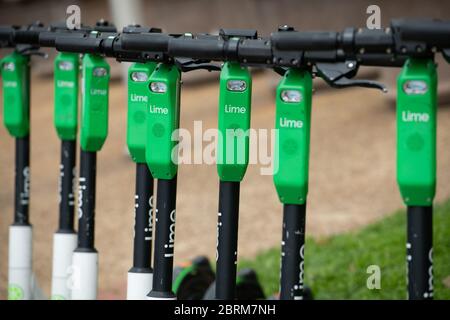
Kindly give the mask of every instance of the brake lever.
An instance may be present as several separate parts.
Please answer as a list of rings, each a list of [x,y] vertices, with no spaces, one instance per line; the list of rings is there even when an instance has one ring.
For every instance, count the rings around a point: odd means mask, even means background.
[[[221,67],[208,61],[204,60],[185,59],[183,58],[176,58],[174,62],[177,67],[183,72],[188,72],[201,69],[209,71],[220,71]]]
[[[329,83],[330,86],[337,88],[343,88],[355,86],[358,87],[371,88],[378,89],[386,93],[388,92],[387,88],[385,85],[375,81],[369,80],[360,80],[358,79],[354,80],[343,77],[338,80],[334,82]]]
[[[33,56],[38,56],[43,58],[46,59],[48,58],[48,54],[39,50],[39,47],[32,46],[28,45],[20,45],[16,46],[16,51],[22,55]]]
[[[381,83],[374,81],[370,80],[350,79],[355,76],[358,70],[358,65],[356,61],[344,61],[346,62],[332,63],[316,63],[315,65],[316,73],[326,82],[331,86],[337,88],[343,88],[355,86],[369,88],[373,88],[381,90],[386,93],[387,89],[385,85]]]

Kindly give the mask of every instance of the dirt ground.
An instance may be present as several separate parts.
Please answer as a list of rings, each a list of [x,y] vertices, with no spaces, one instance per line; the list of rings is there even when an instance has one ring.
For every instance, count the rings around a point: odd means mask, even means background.
[[[321,237],[357,228],[376,220],[402,206],[395,179],[395,109],[381,92],[364,89],[317,91],[313,99],[310,168],[310,184],[307,217],[307,233],[315,237]],[[100,298],[125,298],[127,271],[131,265],[132,252],[134,176],[135,167],[126,154],[126,122],[125,87],[119,81],[111,84],[110,105],[110,126],[108,139],[98,157],[96,243],[100,256]],[[57,225],[57,207],[58,169],[60,145],[53,127],[52,80],[33,77],[32,96],[31,206],[30,215],[34,230],[34,266],[39,282],[48,295],[50,287],[52,235]],[[215,165],[183,165],[179,167],[175,261],[179,262],[203,253],[214,258],[216,239],[216,217],[218,193],[218,182]],[[241,199],[239,239],[239,256],[251,257],[261,250],[279,245],[281,237],[281,208],[274,189],[271,176],[260,176],[258,165],[250,165],[241,187]],[[13,184],[14,142],[2,125],[0,129],[0,274],[0,297],[5,298],[7,275],[7,231],[13,215]],[[203,129],[216,127],[218,85],[212,83],[200,86],[187,86],[182,93],[182,107],[181,126],[192,131],[194,120],[203,120]],[[437,202],[450,196],[450,129],[450,106],[444,105],[438,109],[438,169]],[[252,127],[272,129],[274,118],[273,78],[261,73],[253,79]]]

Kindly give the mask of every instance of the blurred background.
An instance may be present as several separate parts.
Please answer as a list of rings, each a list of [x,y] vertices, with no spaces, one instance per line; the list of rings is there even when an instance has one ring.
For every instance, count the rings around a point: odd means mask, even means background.
[[[386,84],[391,91],[387,94],[372,90],[353,88],[341,90],[329,89],[320,78],[315,80],[315,94],[313,98],[309,195],[307,217],[307,234],[317,239],[361,228],[403,207],[396,183],[395,172],[395,78],[399,69],[363,68],[358,77],[376,79]],[[102,17],[121,28],[130,23],[159,27],[168,32],[216,32],[221,28],[256,28],[261,36],[267,36],[281,25],[288,24],[299,30],[341,30],[348,26],[365,27],[368,16],[365,9],[374,3],[381,8],[382,27],[387,27],[391,18],[416,17],[450,18],[450,2],[437,0],[428,1],[410,0],[391,1],[309,0],[235,0],[67,1],[38,1],[2,0],[0,4],[0,24],[26,24],[38,20],[45,24],[66,19],[66,7],[72,4],[80,5],[82,24],[92,25]],[[110,113],[109,136],[98,158],[96,225],[96,246],[100,255],[100,299],[119,299],[125,297],[127,272],[131,265],[132,253],[134,191],[135,168],[126,151],[126,85],[121,79],[125,67],[110,59],[113,76],[110,88]],[[49,50],[49,59],[34,57],[32,67],[31,132],[31,195],[30,218],[34,228],[34,267],[38,280],[47,295],[50,289],[52,236],[57,227],[59,154],[60,144],[53,126],[53,93],[52,68],[54,52]],[[181,165],[179,169],[175,258],[176,264],[203,253],[214,260],[215,249],[218,194],[218,181],[215,165]],[[282,208],[277,198],[271,176],[260,176],[259,165],[250,165],[241,187],[241,201],[239,239],[239,257],[251,259],[263,251],[280,245]],[[202,120],[204,129],[217,127],[218,74],[198,71],[185,76],[181,100],[181,127],[193,131],[193,121]],[[13,216],[14,142],[4,127],[0,127],[0,298],[5,298],[7,277],[7,242],[8,228]],[[436,202],[442,202],[450,197],[450,99],[450,67],[438,58],[440,76],[438,123],[438,179]],[[252,106],[252,127],[272,129],[274,120],[274,91],[280,77],[270,70],[254,71]]]

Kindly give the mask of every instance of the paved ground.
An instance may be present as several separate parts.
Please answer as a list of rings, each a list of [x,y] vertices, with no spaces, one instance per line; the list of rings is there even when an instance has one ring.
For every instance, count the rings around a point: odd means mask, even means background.
[[[402,206],[395,182],[395,109],[380,92],[362,89],[349,89],[344,91],[328,90],[324,92],[319,90],[314,97],[312,118],[310,184],[307,225],[307,234],[319,237],[356,228],[378,219]],[[100,253],[100,293],[102,298],[124,298],[126,285],[126,273],[131,264],[133,214],[134,166],[125,154],[125,90],[117,81],[111,85],[110,122],[110,133],[104,148],[98,157],[98,176],[96,245]],[[32,142],[31,219],[34,226],[34,266],[43,289],[48,293],[51,264],[51,238],[57,224],[57,184],[59,153],[59,145],[52,123],[52,83],[50,79],[34,78],[32,97]],[[215,166],[199,165],[182,165],[179,170],[179,184],[176,239],[176,262],[187,259],[199,254],[214,256],[218,184]],[[260,176],[258,166],[250,166],[241,187],[241,205],[239,239],[239,255],[249,257],[264,249],[279,245],[281,234],[281,206],[278,202],[270,176]],[[0,297],[4,298],[7,270],[7,230],[13,215],[13,141],[7,134],[4,127],[0,126],[0,257]],[[216,127],[218,85],[212,84],[199,87],[186,86],[182,96],[182,126],[192,131],[194,120],[203,120],[203,128]],[[442,106],[439,110],[438,149],[438,201],[450,196],[450,158],[448,148],[450,141],[450,106]],[[273,128],[274,98],[270,79],[263,75],[254,78],[252,126],[256,128]]]

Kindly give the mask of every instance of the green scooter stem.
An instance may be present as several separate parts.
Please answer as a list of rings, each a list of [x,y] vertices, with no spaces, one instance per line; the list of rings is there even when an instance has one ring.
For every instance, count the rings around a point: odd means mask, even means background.
[[[9,230],[8,285],[8,300],[26,300],[33,299],[32,284],[32,228],[29,221],[30,181],[30,122],[30,56],[15,51],[3,59],[0,64],[3,81],[4,108],[3,113],[4,123],[9,133],[16,139],[14,209],[14,220]]]
[[[304,70],[294,69],[290,69],[284,76],[277,88],[276,95],[276,124],[275,122],[276,135],[274,167],[274,182],[280,201],[285,204],[305,204],[308,191],[309,165],[310,130],[312,89],[312,80],[310,72]]]
[[[308,70],[290,69],[286,73],[276,89],[276,111],[275,124],[276,132],[274,170],[274,183],[280,200],[283,204],[283,220],[281,258],[280,299],[285,300],[303,299],[304,291],[303,277],[304,273],[304,249],[305,235],[306,201],[308,189],[311,108],[312,96],[312,79],[311,74]]]
[[[436,181],[436,123],[437,101],[437,76],[435,62],[430,59],[409,59],[405,64],[398,78],[397,113],[397,180],[402,197],[407,207],[407,249],[408,299],[414,300],[433,299],[433,285],[432,242],[433,236],[432,229],[432,203],[435,195]]]
[[[154,277],[151,291],[148,295],[148,299],[177,299],[172,290],[172,284],[173,262],[175,238],[176,194],[177,184],[178,154],[177,145],[180,114],[180,88],[181,72],[175,65],[159,64],[151,75],[149,82],[149,104],[147,116],[147,133],[146,160],[153,177],[158,178],[157,189],[157,196],[154,259]]]
[[[97,153],[102,147],[106,139],[108,128],[108,118],[109,66],[101,56],[87,54],[82,59],[82,99],[80,167],[78,194],[78,244],[73,256],[73,266],[79,270],[79,281],[77,286],[72,289],[72,299],[79,300],[92,300],[97,298],[98,276],[98,254],[95,248],[94,240],[95,232],[95,201]]]
[[[82,65],[83,79],[82,94],[83,92],[82,103],[81,140],[81,152],[79,184],[79,195],[78,199],[79,205],[78,211],[79,215],[79,229],[78,248],[89,250],[94,250],[94,227],[93,223],[95,216],[95,196],[96,174],[96,154],[101,148],[106,138],[108,127],[108,110],[109,66],[103,58],[99,56],[87,54],[83,58]]]
[[[108,105],[110,68],[105,59],[97,55],[86,54],[83,58],[82,65],[83,78],[82,95],[83,95],[81,123],[81,137],[80,142],[82,150],[90,152],[98,152],[102,147],[106,139],[108,131]]]
[[[147,142],[147,119],[148,107],[151,102],[149,98],[149,85],[150,77],[156,67],[157,64],[153,62],[147,63],[135,63],[131,65],[128,71],[128,98],[127,121],[127,144],[132,160],[137,163],[146,163],[145,153]]]
[[[79,54],[67,53],[62,52],[57,54],[54,63],[54,123],[57,134],[61,141],[61,153],[59,191],[60,195],[60,215],[58,232],[63,233],[74,233],[74,221],[75,196],[73,179],[75,175],[76,153],[76,142],[78,123],[79,65]]]
[[[30,112],[29,108],[30,90],[30,80],[29,67],[30,59],[28,55],[23,55],[17,52],[12,53],[1,60],[1,73],[3,80],[3,93],[4,105],[3,118],[4,124],[11,136],[18,138],[23,138],[29,134],[30,126]]]
[[[217,151],[217,169],[219,177],[221,181],[236,182],[242,181],[248,165],[249,157],[249,135],[251,111],[251,101],[252,81],[250,73],[246,67],[242,67],[237,63],[226,62],[223,66],[220,76],[220,88],[218,118],[218,131],[220,136],[218,140]]]
[[[52,272],[51,295],[51,300],[66,300],[71,298],[71,291],[67,283],[70,277],[68,271],[72,265],[72,254],[77,245],[77,236],[74,226],[75,200],[75,186],[74,182],[76,174],[76,142],[78,123],[79,54],[67,53],[62,52],[58,53],[54,61],[54,123],[57,134],[61,142],[61,155],[59,181],[59,219],[58,228],[53,237],[53,255]]]
[[[406,205],[415,206],[428,206],[432,204],[435,195],[436,179],[436,121],[437,99],[437,78],[436,67],[433,61],[428,59],[410,59],[406,63],[398,77],[397,118],[397,180],[402,197]]]
[[[159,179],[165,179],[169,180],[175,177],[178,168],[177,163],[177,130],[179,127],[180,82],[181,78],[181,73],[175,65],[159,64],[155,69],[150,78],[149,83],[149,100],[147,118],[147,144],[145,149],[146,155],[146,161],[154,178]]]
[[[149,98],[149,79],[157,64],[149,61],[149,63],[133,63],[128,70],[128,97],[127,120],[127,143],[129,152],[132,159],[136,164],[136,183],[135,200],[133,256],[132,268],[128,271],[127,292],[127,299],[132,300],[136,299],[140,300],[145,299],[152,287],[153,273],[151,265],[153,234],[153,217],[154,213],[153,198],[153,178],[147,165],[145,159],[145,152],[147,141],[147,117]]]
[[[79,54],[67,53],[62,52],[57,54],[54,63],[54,124],[58,135],[61,140],[76,140],[78,124],[78,87],[79,65]]]
[[[237,63],[228,62],[223,65],[220,77],[220,89],[218,117],[218,131],[219,135],[217,151],[217,169],[220,180],[219,191],[219,206],[218,210],[216,274],[215,299],[233,300],[236,295],[236,274],[238,243],[239,202],[240,182],[243,178],[248,165],[249,155],[249,136],[251,109],[251,94],[252,86],[251,75],[246,67],[242,67]]]

